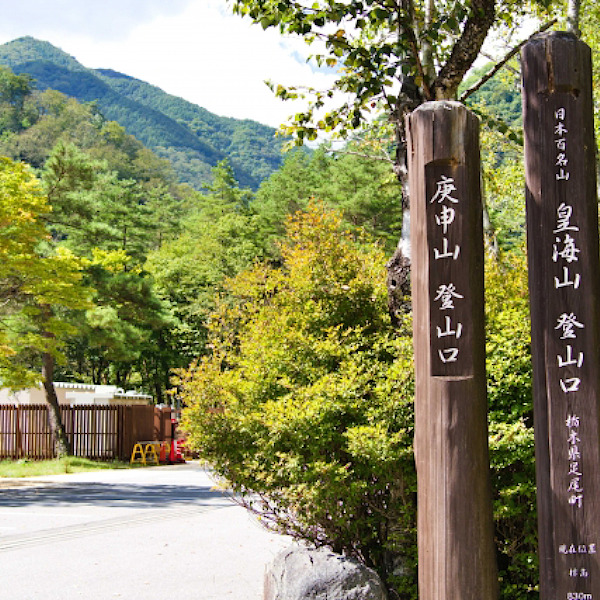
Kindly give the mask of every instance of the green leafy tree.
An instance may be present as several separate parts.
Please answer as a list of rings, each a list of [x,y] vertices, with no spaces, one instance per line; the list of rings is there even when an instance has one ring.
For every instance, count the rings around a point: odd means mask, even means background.
[[[261,232],[265,239],[266,246],[273,254],[277,253],[276,242],[285,235],[285,224],[288,217],[297,212],[306,208],[309,200],[314,196],[314,191],[318,186],[324,176],[329,160],[322,150],[318,150],[311,155],[301,150],[294,150],[286,153],[283,166],[261,184],[251,206],[258,216],[260,223]]]
[[[295,137],[296,143],[317,139],[320,131],[346,138],[373,123],[381,124],[378,134],[367,138],[371,153],[379,159],[388,159],[393,172],[402,185],[401,201],[404,225],[397,248],[388,264],[390,287],[390,309],[395,315],[404,312],[409,284],[410,262],[408,221],[409,205],[408,174],[405,117],[426,100],[457,99],[459,87],[479,55],[488,33],[503,31],[505,36],[527,17],[550,14],[555,4],[552,0],[524,2],[513,0],[461,0],[451,3],[433,0],[318,0],[311,2],[300,0],[231,0],[233,11],[266,28],[277,28],[282,34],[299,36],[315,48],[313,58],[318,65],[336,69],[337,79],[329,89],[319,90],[271,84],[275,94],[283,100],[303,98],[307,104],[306,109],[298,112],[281,128],[284,133]],[[464,101],[471,90],[467,90],[460,98]]]
[[[332,156],[320,184],[315,190],[316,196],[332,207],[341,211],[345,222],[356,231],[364,230],[381,243],[388,252],[392,252],[397,243],[398,233],[401,229],[402,215],[401,205],[398,200],[402,192],[400,185],[391,172],[387,161],[376,161],[358,151],[357,147],[350,145],[344,153],[337,153]]]
[[[600,97],[600,7],[592,0],[583,0],[581,4],[581,18],[582,39],[592,48],[592,67],[593,71],[592,84],[595,101],[594,103],[596,139],[600,139],[600,106],[597,99]]]
[[[61,314],[65,310],[83,309],[88,306],[90,290],[82,283],[82,261],[66,250],[44,251],[41,242],[48,237],[42,218],[51,212],[38,182],[25,165],[2,158],[0,162],[0,221],[2,225],[0,237],[0,295],[3,299],[0,314],[2,326],[0,333],[0,376],[4,385],[18,389],[42,381],[50,409],[50,424],[55,442],[55,450],[58,455],[67,454],[69,450],[54,388],[55,360],[64,360],[63,350],[66,338],[76,331]],[[41,372],[36,369],[36,365],[41,367]]]
[[[484,227],[488,248],[494,256],[498,257],[504,252],[523,253],[525,240],[525,200],[523,192],[524,173],[522,159],[522,148],[519,144],[505,139],[503,135],[488,129],[482,132],[482,172],[484,211]]]
[[[318,130],[337,131],[343,136],[362,125],[369,116],[383,109],[398,131],[402,131],[404,115],[422,101],[455,98],[460,84],[478,56],[486,36],[493,28],[512,27],[526,16],[547,9],[550,3],[483,0],[468,2],[447,3],[431,0],[352,0],[345,2],[330,0],[307,2],[295,0],[232,0],[234,11],[250,18],[265,29],[275,27],[285,34],[299,35],[316,48],[314,59],[318,64],[338,69],[339,76],[331,90],[321,90],[274,87],[276,94],[284,99],[302,96],[311,100],[307,110],[296,114],[287,131],[300,139],[315,139]],[[342,100],[332,108],[326,103],[339,93]]]
[[[210,353],[179,373],[176,383],[185,405],[185,426],[198,450],[261,517],[263,522],[301,539],[349,554],[376,568],[385,579],[393,597],[416,598],[415,475],[412,459],[413,395],[412,346],[409,320],[394,332],[387,311],[382,251],[357,239],[344,228],[341,218],[313,205],[290,221],[282,248],[282,266],[260,264],[228,281],[224,298],[210,318]],[[488,263],[486,278],[487,360],[494,515],[502,599],[527,600],[537,595],[535,477],[527,275],[523,254],[506,251]]]
[[[250,192],[245,192],[240,189],[229,160],[225,159],[217,164],[212,170],[213,181],[208,187],[211,193],[211,200],[217,205],[221,207],[225,207],[229,205],[238,205],[241,207],[247,204]]]
[[[33,114],[29,122],[0,138],[0,152],[29,161],[40,173],[43,193],[49,204],[38,218],[38,251],[45,256],[79,256],[83,282],[95,291],[89,295],[93,305],[78,308],[51,305],[44,313],[48,319],[56,318],[66,327],[71,323],[70,334],[59,336],[62,356],[57,353],[52,368],[63,379],[140,386],[160,400],[168,386],[169,366],[182,364],[175,334],[185,328],[167,303],[156,296],[152,277],[143,267],[148,253],[178,235],[181,215],[189,209],[194,195],[188,188],[179,185],[168,162],[154,154],[116,123],[105,120],[94,103],[81,103],[53,90],[27,94],[22,111]],[[8,82],[31,81],[25,76],[15,76],[6,71]],[[35,353],[31,352],[28,361],[37,369]],[[25,364],[24,351],[19,353],[19,364]],[[69,341],[62,352],[65,337]]]
[[[66,351],[71,363],[69,375],[84,375],[97,384],[112,383],[123,387],[127,385],[139,386],[153,394],[157,402],[164,400],[164,390],[168,388],[170,361],[177,365],[173,343],[169,347],[171,329],[175,329],[178,324],[169,306],[159,299],[155,291],[152,278],[144,271],[138,268],[131,268],[131,260],[123,253],[110,252],[103,255],[96,251],[96,258],[86,270],[86,277],[95,284],[91,307],[77,316],[80,323],[78,334],[72,337]]]
[[[267,242],[263,238],[260,220],[249,206],[250,196],[248,191],[240,189],[229,164],[225,160],[214,169],[214,181],[207,194],[197,195],[193,209],[181,223],[179,236],[162,244],[160,248],[149,254],[146,267],[153,276],[157,292],[172,308],[180,326],[178,330],[180,356],[176,366],[182,366],[204,352],[206,340],[206,321],[214,306],[215,296],[222,288],[224,279],[235,275],[252,264],[256,259],[263,256]]]
[[[0,293],[3,319],[18,310],[19,306],[17,301],[22,282],[19,274],[38,269],[38,255],[35,248],[47,234],[43,223],[39,217],[48,212],[48,206],[36,180],[23,164],[14,163],[3,157],[0,161],[0,169],[2,202],[0,202]],[[9,344],[8,331],[4,325],[0,333],[0,346],[3,363],[2,381],[13,381],[19,377],[8,376],[14,367],[8,359],[16,354]]]
[[[415,598],[415,476],[412,463],[412,404],[413,386],[411,330],[405,318],[395,334],[387,313],[382,251],[350,233],[342,217],[309,202],[309,209],[289,221],[281,247],[279,263],[260,263],[227,281],[220,301],[209,319],[209,353],[180,373],[176,383],[186,408],[185,425],[202,456],[240,493],[249,495],[244,502],[271,526],[318,545],[325,544],[376,567],[398,597]],[[486,264],[487,363],[494,512],[502,599],[525,600],[536,596],[538,583],[536,548],[535,475],[527,275],[524,254],[514,241],[502,241],[500,253]],[[251,502],[255,493],[261,502]]]
[[[152,245],[155,222],[151,218],[150,209],[145,202],[146,192],[136,181],[119,179],[116,173],[108,170],[106,163],[95,160],[74,145],[58,142],[45,164],[41,177],[53,208],[49,221],[55,242],[61,242],[80,254],[90,257],[95,248],[107,251],[122,250],[139,264]]]
[[[281,249],[282,267],[278,269],[262,263],[228,281],[223,301],[211,317],[210,342],[213,352],[180,374],[178,384],[186,409],[184,422],[194,444],[239,493],[257,494],[261,502],[246,501],[272,526],[318,545],[327,544],[357,557],[376,568],[400,590],[414,595],[415,502],[415,478],[412,454],[412,398],[411,341],[408,326],[403,336],[393,332],[387,312],[382,251],[344,230],[340,217],[312,204],[308,211],[291,220]]]
[[[521,138],[522,120],[521,85],[519,62],[515,59],[511,59],[490,79],[481,84],[497,66],[492,62],[473,70],[471,75],[465,79],[459,88],[459,96],[466,95],[466,104],[482,118],[483,125],[495,130],[501,130],[501,122],[515,131]],[[492,115],[498,119],[493,120]],[[501,134],[507,131],[500,131]],[[472,86],[476,87],[475,91]]]
[[[169,306],[157,298],[151,276],[143,268],[147,255],[159,242],[157,230],[160,226],[152,208],[169,193],[162,188],[153,193],[144,183],[131,179],[120,179],[117,172],[109,171],[107,163],[93,158],[73,145],[59,142],[50,155],[43,170],[43,181],[53,208],[49,220],[54,242],[88,258],[89,264],[85,271],[86,279],[94,289],[93,307],[72,316],[80,325],[68,346],[69,363],[63,367],[62,373],[69,378],[83,378],[98,383],[114,383],[118,385],[138,385],[153,393],[157,401],[161,401],[168,384],[168,361],[175,360],[174,343],[166,343],[171,337],[169,333],[178,323]],[[134,155],[138,146],[127,137]],[[124,135],[121,128],[115,128],[115,135]]]
[[[35,112],[31,110],[31,105],[27,102],[30,98],[32,93],[32,78],[27,75],[16,75],[8,69],[4,67],[0,67],[0,133],[5,134],[11,132],[18,132],[30,125],[30,121],[36,117]]]
[[[288,153],[283,166],[261,185],[250,207],[258,216],[261,237],[265,240],[265,251],[277,256],[276,241],[283,236],[287,217],[306,207],[311,198],[316,198],[328,205],[341,211],[344,222],[349,229],[365,230],[384,245],[390,253],[396,245],[397,231],[401,228],[402,213],[398,199],[401,193],[400,187],[390,170],[388,161],[375,161],[363,154],[357,146],[351,144],[344,153],[328,153],[324,147],[309,154],[299,149]]]
[[[34,113],[29,127],[25,128],[16,135],[4,136],[0,141],[0,151],[5,155],[17,160],[21,160],[37,168],[42,168],[49,155],[59,140],[65,143],[75,143],[79,148],[91,146],[98,137],[98,128],[93,107],[84,105],[53,90],[48,90],[41,93],[34,93],[30,101],[31,109]]]

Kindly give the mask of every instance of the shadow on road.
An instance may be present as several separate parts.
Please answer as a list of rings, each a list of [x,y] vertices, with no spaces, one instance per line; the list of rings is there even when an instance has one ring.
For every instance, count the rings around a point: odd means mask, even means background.
[[[231,501],[225,493],[207,486],[159,485],[114,484],[91,482],[75,482],[71,483],[56,483],[24,488],[0,489],[0,508],[35,506],[69,507],[81,505],[129,508],[166,508],[179,505],[194,506],[201,506],[209,504],[213,506],[230,505]]]

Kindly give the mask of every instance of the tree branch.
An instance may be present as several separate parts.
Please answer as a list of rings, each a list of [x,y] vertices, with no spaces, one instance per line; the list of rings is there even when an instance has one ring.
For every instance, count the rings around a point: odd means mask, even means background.
[[[581,31],[579,26],[580,20],[581,0],[568,0],[567,17],[567,31],[574,34],[577,38],[581,37]]]
[[[410,46],[413,56],[418,75],[422,80],[422,86],[423,94],[426,100],[431,100],[432,96],[427,74],[420,58],[418,43],[415,33],[414,10],[413,0],[401,0],[401,5],[397,4],[399,17],[398,22],[400,29],[399,33],[400,37],[406,36]],[[404,11],[408,25],[406,24],[405,19],[399,18]]]
[[[343,150],[332,150],[333,154],[349,155],[356,156],[367,159],[386,162],[390,164],[394,164],[392,158],[388,156],[378,156],[360,152]]]
[[[469,88],[459,97],[459,101],[462,102],[471,95],[478,90],[488,81],[514,56],[519,52],[521,48],[535,36],[545,31],[557,22],[557,19],[553,19],[542,26],[527,38],[523,40],[509,52],[496,64],[492,70],[483,77],[474,85]]]
[[[490,54],[482,51],[481,53],[480,51],[480,56],[482,56],[487,59],[491,62],[495,62],[498,58]],[[519,69],[513,67],[507,64],[505,64],[505,66],[506,70],[514,74],[515,75],[519,75],[520,73]]]
[[[495,0],[471,0],[471,13],[466,21],[461,35],[454,45],[449,58],[440,71],[432,87],[435,99],[454,99],[460,82],[477,57],[487,35],[495,20]]]

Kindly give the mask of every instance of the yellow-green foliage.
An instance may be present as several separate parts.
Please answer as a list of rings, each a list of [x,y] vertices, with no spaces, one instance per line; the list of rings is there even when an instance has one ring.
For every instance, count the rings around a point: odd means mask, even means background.
[[[581,18],[582,40],[590,46],[592,51],[592,86],[594,97],[595,127],[596,135],[597,140],[600,136],[600,74],[600,7],[595,0],[584,0],[581,4]]]
[[[60,340],[73,332],[73,328],[54,314],[54,308],[85,308],[88,303],[88,291],[81,283],[83,262],[66,249],[58,248],[55,252],[43,251],[43,243],[49,238],[43,218],[52,211],[41,191],[40,184],[26,165],[0,156],[0,375],[3,385],[14,387],[25,387],[40,376],[30,370],[31,352],[50,352],[57,355]]]
[[[377,247],[357,239],[343,230],[339,216],[314,205],[288,222],[288,236],[282,247],[283,266],[279,269],[260,264],[229,282],[227,299],[216,312],[211,326],[212,353],[181,374],[178,382],[186,408],[184,422],[194,444],[237,491],[258,493],[262,502],[260,509],[263,519],[287,533],[358,556],[390,579],[396,573],[410,573],[405,586],[414,592],[415,574],[411,569],[414,556],[415,477],[412,454],[412,383],[410,323],[400,334],[392,332],[386,308],[385,257]]]
[[[212,353],[178,375],[178,388],[187,407],[184,421],[193,443],[238,492],[258,495],[259,501],[253,505],[265,521],[298,537],[354,555],[377,569],[401,598],[416,598],[415,475],[412,456],[413,422],[413,381],[411,325],[408,321],[392,333],[388,317],[383,254],[365,240],[357,240],[343,230],[339,217],[314,205],[288,223],[288,235],[282,247],[283,263],[277,267],[259,264],[227,283],[227,294],[210,322]],[[536,587],[533,437],[526,268],[521,253],[487,264],[488,389],[490,406],[490,437],[496,533],[503,598],[526,600]]]
[[[499,262],[489,261],[486,267],[487,361],[488,395],[490,410],[490,447],[498,555],[502,595],[507,600],[528,600],[535,596],[538,583],[534,446],[532,394],[532,372],[530,352],[530,333],[527,282],[527,270],[523,252],[518,252]]]

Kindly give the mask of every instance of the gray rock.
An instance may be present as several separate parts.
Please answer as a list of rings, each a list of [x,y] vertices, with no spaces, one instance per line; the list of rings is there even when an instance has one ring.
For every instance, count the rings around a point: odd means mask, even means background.
[[[377,573],[355,560],[334,553],[326,549],[309,549],[295,546],[280,552],[266,570],[263,600],[387,600],[387,593]]]

